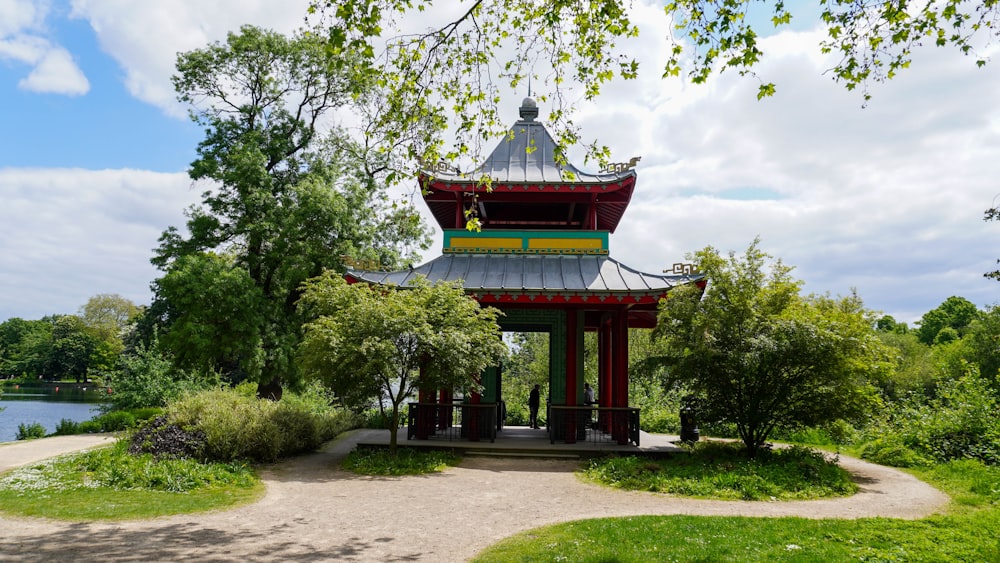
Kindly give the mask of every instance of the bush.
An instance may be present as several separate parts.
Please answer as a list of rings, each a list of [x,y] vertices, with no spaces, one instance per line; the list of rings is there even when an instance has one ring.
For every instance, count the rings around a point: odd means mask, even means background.
[[[136,431],[130,438],[128,452],[134,455],[149,454],[156,459],[176,459],[187,458],[200,459],[204,457],[205,441],[205,433],[195,430],[187,431],[174,424],[169,424],[166,416],[162,415],[149,421]]]
[[[217,377],[213,375],[203,376],[175,369],[169,360],[157,352],[155,340],[151,346],[140,345],[132,352],[121,357],[118,368],[110,378],[108,382],[113,391],[109,397],[111,408],[116,410],[139,409],[149,407],[163,407],[186,391],[205,389],[217,384]]]
[[[74,435],[82,433],[79,431],[80,424],[70,419],[61,419],[56,428],[54,435]]]
[[[678,409],[672,409],[665,405],[653,405],[642,408],[640,419],[641,430],[652,433],[671,434],[676,434],[680,432],[680,414]]]
[[[26,440],[46,437],[47,433],[45,427],[41,424],[36,422],[25,425],[24,423],[18,425],[18,430],[16,438],[18,440]]]
[[[111,411],[94,418],[94,422],[98,424],[100,428],[100,432],[114,432],[126,430],[135,426],[136,422],[135,416],[126,411]]]
[[[916,460],[944,462],[957,459],[977,459],[989,464],[1000,464],[1000,419],[996,415],[999,405],[987,382],[979,376],[974,367],[966,365],[967,373],[959,378],[940,382],[936,397],[929,399],[920,394],[913,394],[892,405],[884,422],[868,430],[875,444],[870,445],[874,456],[897,457],[892,449],[903,446],[911,452],[898,452],[899,464],[913,463],[911,454],[917,454]],[[874,452],[882,449],[891,450],[883,454]],[[891,435],[893,440],[880,440]]]
[[[205,391],[186,396],[170,405],[167,411],[168,422],[186,431],[198,431],[205,435],[205,445],[202,453],[206,459],[217,461],[248,460],[262,462],[273,462],[280,458],[316,449],[325,441],[354,426],[357,420],[351,413],[334,409],[308,391],[302,395],[288,394],[279,402],[256,398],[241,388]]]
[[[908,447],[899,436],[889,436],[876,440],[864,446],[861,453],[862,458],[877,464],[898,467],[917,467],[928,466],[933,463],[924,456]]]
[[[78,428],[78,433],[82,434],[87,433],[99,433],[102,431],[100,423],[95,420],[90,420],[79,423]]]

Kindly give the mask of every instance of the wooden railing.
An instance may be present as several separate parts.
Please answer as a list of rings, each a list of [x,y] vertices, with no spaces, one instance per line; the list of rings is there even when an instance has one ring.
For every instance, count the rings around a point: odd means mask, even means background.
[[[633,444],[639,447],[640,409],[632,407],[605,407],[549,405],[548,410],[548,430],[550,442],[563,441],[567,443],[586,442],[612,442],[621,445]]]
[[[430,403],[408,403],[407,438],[412,439],[424,440],[432,438],[439,439],[476,441],[487,440],[494,443],[497,433],[498,403],[456,403],[452,404]]]

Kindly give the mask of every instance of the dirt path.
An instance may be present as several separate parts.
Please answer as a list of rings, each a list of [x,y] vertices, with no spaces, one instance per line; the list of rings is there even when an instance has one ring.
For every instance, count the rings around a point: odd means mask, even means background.
[[[123,523],[69,523],[35,519],[0,519],[0,561],[207,561],[345,560],[350,561],[465,561],[490,544],[515,533],[546,524],[585,518],[650,514],[797,516],[812,518],[855,518],[868,517],[923,518],[947,504],[949,497],[905,473],[842,456],[841,464],[856,475],[862,491],[850,498],[791,502],[736,502],[681,499],[649,493],[614,491],[581,482],[574,476],[575,461],[468,457],[460,466],[436,475],[398,478],[362,477],[338,470],[339,461],[367,431],[359,431],[327,445],[323,451],[264,469],[267,495],[256,504],[223,512]],[[4,466],[11,446],[0,446],[0,467]]]

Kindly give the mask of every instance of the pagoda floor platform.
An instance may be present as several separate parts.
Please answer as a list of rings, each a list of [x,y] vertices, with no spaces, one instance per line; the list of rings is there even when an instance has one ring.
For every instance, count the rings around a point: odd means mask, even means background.
[[[519,426],[507,426],[498,432],[495,441],[484,440],[474,441],[437,436],[433,436],[426,440],[407,439],[407,430],[404,426],[397,431],[397,446],[403,448],[452,450],[463,455],[491,455],[502,457],[586,458],[613,453],[653,456],[685,452],[674,442],[679,442],[679,436],[640,432],[640,446],[619,444],[606,440],[581,440],[575,443],[565,443],[561,441],[551,443],[546,430]],[[389,445],[389,430],[366,430],[365,434],[358,443],[359,447],[385,446]]]

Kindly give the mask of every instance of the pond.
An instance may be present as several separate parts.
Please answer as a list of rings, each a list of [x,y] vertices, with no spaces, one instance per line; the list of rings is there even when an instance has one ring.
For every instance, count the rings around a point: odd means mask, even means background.
[[[78,422],[89,420],[99,413],[100,404],[104,396],[101,389],[90,386],[75,386],[21,387],[5,386],[0,401],[0,442],[15,441],[19,424],[41,423],[48,433],[54,432],[59,422],[64,418]]]

